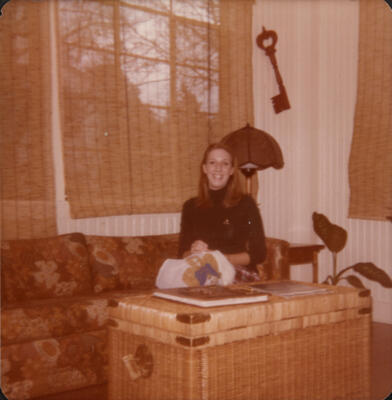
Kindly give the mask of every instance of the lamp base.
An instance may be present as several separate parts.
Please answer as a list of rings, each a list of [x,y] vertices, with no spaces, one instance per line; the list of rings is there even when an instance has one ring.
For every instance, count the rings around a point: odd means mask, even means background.
[[[240,170],[242,173],[246,178],[246,191],[248,195],[252,195],[252,178],[253,176],[256,172],[256,168],[240,168]]]

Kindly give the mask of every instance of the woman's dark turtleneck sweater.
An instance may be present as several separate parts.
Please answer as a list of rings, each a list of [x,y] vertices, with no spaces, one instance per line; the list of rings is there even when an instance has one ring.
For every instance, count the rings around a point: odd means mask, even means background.
[[[254,201],[250,196],[244,195],[236,206],[228,207],[223,206],[223,202],[226,192],[226,187],[218,190],[209,190],[211,202],[211,206],[197,206],[197,198],[192,198],[185,202],[183,207],[181,219],[181,227],[179,249],[179,257],[183,256],[184,252],[190,249],[192,243],[196,240],[201,240],[207,243],[210,250],[218,250],[225,254],[231,254],[243,252],[248,252],[251,260],[249,267],[254,268],[256,264],[263,262],[266,255],[265,235],[261,218],[259,211]]]
[[[227,186],[224,187],[224,188],[216,190],[213,190],[209,189],[209,194],[211,201],[213,205],[217,205],[221,204],[222,206],[224,198],[227,191]]]

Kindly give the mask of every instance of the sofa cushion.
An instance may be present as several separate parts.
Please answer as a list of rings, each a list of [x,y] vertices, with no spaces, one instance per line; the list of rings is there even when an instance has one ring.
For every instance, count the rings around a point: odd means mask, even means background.
[[[159,269],[165,259],[170,258],[176,258],[178,249],[178,234],[167,234],[163,235],[129,237],[100,236],[86,235],[87,244],[89,255],[89,260],[93,277],[93,288],[96,293],[117,289],[149,289],[155,287],[155,280]]]
[[[67,297],[92,293],[91,278],[84,235],[77,233],[72,233],[49,238],[10,240],[2,241],[1,251],[2,299],[6,304],[34,299],[60,297]]]
[[[37,300],[33,300],[23,304],[3,309],[1,313],[1,341],[2,345],[12,344],[26,341],[41,340],[53,337],[58,337],[76,333],[85,332],[104,328],[108,321],[108,308],[109,298],[105,298],[101,296],[93,295],[95,296],[88,296],[68,298],[58,298]]]
[[[1,347],[1,388],[7,399],[28,399],[77,389],[88,386],[102,384],[107,381],[108,358],[107,351],[107,329],[92,331],[59,337],[25,342]],[[71,394],[68,398],[77,398]]]

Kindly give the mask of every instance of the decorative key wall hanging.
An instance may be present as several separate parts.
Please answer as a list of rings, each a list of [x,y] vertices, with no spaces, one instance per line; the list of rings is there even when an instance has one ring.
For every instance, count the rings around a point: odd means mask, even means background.
[[[290,105],[285,87],[281,76],[278,67],[275,55],[276,50],[275,47],[278,37],[276,32],[272,30],[266,30],[263,25],[263,29],[262,33],[257,36],[256,42],[259,47],[264,50],[267,56],[269,57],[273,67],[275,75],[279,88],[279,94],[271,98],[274,107],[275,113],[279,113],[290,108]]]

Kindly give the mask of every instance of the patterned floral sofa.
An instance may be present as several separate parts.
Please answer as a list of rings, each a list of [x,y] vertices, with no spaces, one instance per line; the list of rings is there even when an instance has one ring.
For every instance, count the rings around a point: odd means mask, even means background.
[[[136,237],[111,237],[84,235],[80,233],[72,233],[49,238],[1,241],[1,389],[10,400],[34,398],[57,399],[81,399],[104,398],[108,362],[107,343],[108,306],[123,296],[153,289],[157,271],[165,258],[176,258],[178,238],[177,234]],[[259,271],[263,279],[280,278],[287,261],[288,243],[280,239],[267,238],[268,258]]]

